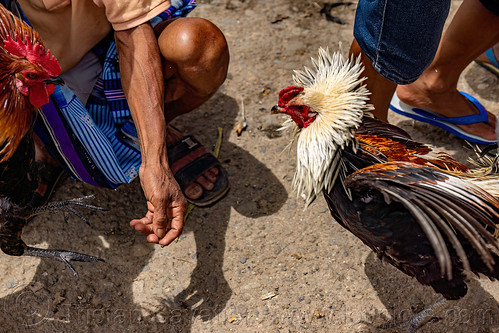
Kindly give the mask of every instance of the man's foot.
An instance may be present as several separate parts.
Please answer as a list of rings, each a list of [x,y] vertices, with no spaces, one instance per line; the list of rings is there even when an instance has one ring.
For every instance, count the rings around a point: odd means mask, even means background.
[[[218,174],[218,169],[214,167],[207,171],[201,176],[196,179],[196,181],[189,185],[183,190],[185,196],[191,199],[197,199],[201,197],[203,192],[203,189],[208,191],[213,189],[217,174]],[[169,125],[167,135],[167,146],[177,141],[182,139],[184,135],[182,133],[170,126]]]
[[[430,110],[438,114],[442,117],[447,117],[451,118],[471,115],[480,113],[476,107],[464,96],[455,89],[442,92],[436,92],[432,90],[423,82],[419,80],[411,84],[397,87],[396,94],[401,101],[414,107]],[[467,133],[475,135],[488,140],[496,140],[495,128],[496,124],[496,117],[488,111],[489,120],[488,123],[481,122],[457,126]]]
[[[169,125],[167,135],[167,150],[170,167],[187,200],[199,206],[205,206],[215,202],[225,195],[229,187],[226,173],[214,156],[210,153],[192,136],[184,136],[182,133]]]

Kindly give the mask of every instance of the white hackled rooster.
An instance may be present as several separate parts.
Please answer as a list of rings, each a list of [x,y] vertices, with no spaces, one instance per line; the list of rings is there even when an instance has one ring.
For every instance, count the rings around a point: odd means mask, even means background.
[[[371,248],[376,254],[403,272],[414,277],[422,284],[430,286],[448,300],[460,299],[467,293],[466,272],[482,273],[490,278],[499,278],[499,243],[494,233],[499,222],[499,175],[489,169],[476,174],[447,154],[436,152],[429,146],[413,141],[407,133],[398,127],[373,119],[367,112],[373,108],[367,103],[369,92],[362,83],[362,67],[359,59],[345,59],[338,53],[330,55],[328,50],[320,49],[318,59],[312,59],[314,68],[294,72],[295,85],[280,91],[278,104],[272,110],[290,116],[284,127],[294,129],[293,137],[297,145],[297,165],[292,186],[306,198],[308,206],[322,190],[334,218]],[[433,306],[406,323],[411,331],[421,324]]]

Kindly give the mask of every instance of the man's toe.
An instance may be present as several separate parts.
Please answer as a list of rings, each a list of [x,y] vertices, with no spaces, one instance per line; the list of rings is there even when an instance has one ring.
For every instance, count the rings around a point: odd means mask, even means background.
[[[196,181],[198,183],[204,188],[202,189],[208,190],[208,191],[213,189],[214,187],[214,182],[209,180],[209,179],[203,176],[201,176],[197,178]]]
[[[218,173],[218,168],[212,168],[204,173],[203,175],[209,182],[214,184],[216,182]]]
[[[200,184],[196,183],[192,183],[186,188],[184,192],[185,196],[186,196],[191,199],[197,199],[201,197],[203,192],[203,190]]]

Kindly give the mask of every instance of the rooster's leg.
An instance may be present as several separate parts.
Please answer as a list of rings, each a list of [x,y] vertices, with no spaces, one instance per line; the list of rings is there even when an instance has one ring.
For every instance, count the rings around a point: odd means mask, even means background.
[[[420,312],[410,319],[401,323],[399,323],[388,325],[383,325],[378,328],[387,329],[397,327],[408,327],[407,333],[413,333],[423,325],[426,321],[430,319],[430,315],[434,313],[438,310],[444,306],[447,307],[451,302],[444,298],[440,298],[432,305],[424,309]]]
[[[44,206],[38,207],[33,210],[31,216],[37,215],[45,212],[52,211],[61,211],[65,213],[69,213],[73,214],[79,218],[83,221],[88,224],[88,220],[83,216],[74,208],[79,207],[100,211],[106,211],[106,209],[94,205],[90,205],[83,202],[83,201],[94,197],[94,195],[90,195],[84,197],[76,198],[68,200],[50,203]]]
[[[444,298],[440,298],[432,305],[424,309],[411,319],[406,322],[404,326],[408,325],[408,333],[412,333],[416,331],[423,323],[430,319],[430,315],[438,310],[444,306],[448,306],[449,302]]]
[[[70,262],[73,261],[85,262],[100,261],[104,261],[102,258],[96,257],[88,255],[75,252],[59,250],[43,249],[31,247],[27,246],[24,250],[23,255],[39,257],[45,257],[55,259],[60,261],[64,263],[68,269],[72,272],[76,279],[78,280],[78,275],[76,271],[73,267]]]

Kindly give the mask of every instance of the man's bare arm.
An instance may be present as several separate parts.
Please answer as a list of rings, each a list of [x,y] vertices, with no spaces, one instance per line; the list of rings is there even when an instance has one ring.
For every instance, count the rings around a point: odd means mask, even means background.
[[[139,174],[148,206],[148,212],[144,218],[132,221],[132,225],[138,230],[149,234],[148,241],[166,245],[179,236],[182,230],[186,201],[169,168],[166,151],[166,127],[164,111],[164,80],[160,54],[155,34],[148,22],[132,29],[115,32],[115,36],[119,59],[122,85],[138,132],[141,147],[142,161]]]

